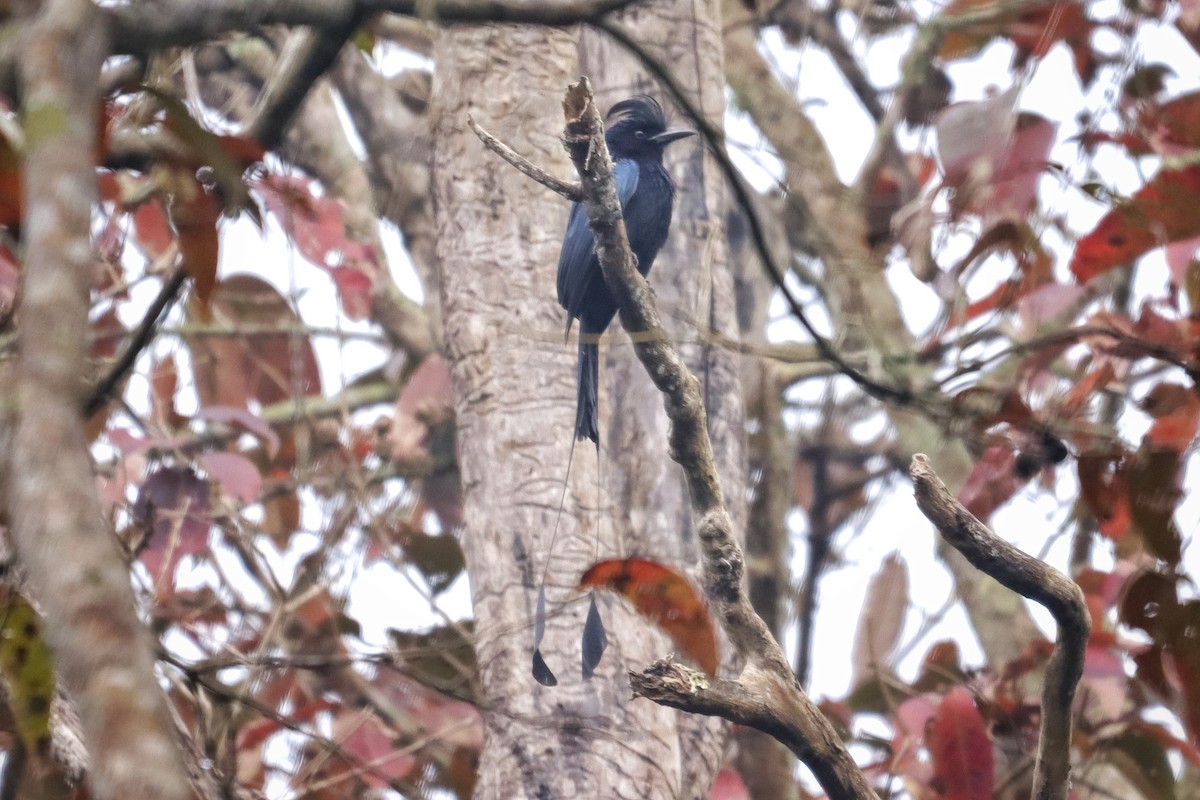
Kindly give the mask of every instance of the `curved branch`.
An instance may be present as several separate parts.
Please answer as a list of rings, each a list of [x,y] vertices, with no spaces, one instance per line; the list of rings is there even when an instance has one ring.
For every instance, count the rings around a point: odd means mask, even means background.
[[[1077,684],[1082,674],[1084,655],[1090,629],[1090,618],[1080,586],[1057,570],[1021,551],[996,535],[956,500],[933,470],[926,456],[918,454],[913,457],[910,468],[917,505],[943,537],[976,567],[1013,591],[1044,606],[1053,615],[1058,627],[1058,636],[1044,676],[1041,713],[1041,724],[1032,796],[1036,800],[1066,800],[1070,774],[1071,710]]]
[[[739,680],[713,682],[675,665],[655,665],[630,682],[636,693],[677,708],[742,722],[777,737],[803,760],[829,795],[838,798],[876,798],[874,791],[826,719],[800,688],[784,653],[743,592],[744,560],[723,495],[707,429],[702,389],[663,329],[650,286],[638,272],[631,252],[613,178],[613,164],[606,146],[600,114],[593,101],[587,78],[568,88],[563,104],[566,120],[565,143],[582,181],[582,189],[604,278],[619,304],[622,325],[628,330],[648,333],[634,338],[634,350],[663,398],[670,424],[669,453],[684,471],[703,556],[703,584],[710,603],[736,650],[748,663]]]
[[[115,53],[141,55],[162,47],[191,45],[229,33],[267,25],[306,26],[322,29],[336,29],[373,14],[384,12],[448,23],[486,23],[529,24],[560,27],[592,22],[608,14],[636,4],[639,0],[544,0],[528,3],[517,0],[211,0],[204,3],[174,3],[149,15],[137,5],[123,5],[102,9],[112,26]]]

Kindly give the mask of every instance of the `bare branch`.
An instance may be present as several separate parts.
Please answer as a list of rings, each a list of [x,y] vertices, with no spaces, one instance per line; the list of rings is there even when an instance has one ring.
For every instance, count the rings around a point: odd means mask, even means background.
[[[571,201],[578,202],[583,198],[580,187],[557,179],[519,154],[476,123],[469,114],[467,120],[468,125],[486,147],[525,175]]]
[[[267,149],[274,149],[281,143],[289,125],[301,108],[306,98],[318,80],[330,69],[345,43],[361,24],[362,16],[352,15],[338,25],[299,31],[291,36],[285,46],[276,70],[272,72],[258,101],[255,117],[245,134]]]
[[[849,378],[865,392],[879,400],[905,406],[914,404],[916,400],[913,394],[903,388],[880,382],[851,364],[812,323],[803,305],[787,285],[783,269],[776,263],[766,239],[766,235],[747,190],[725,148],[724,136],[689,99],[687,93],[667,66],[653,56],[622,27],[604,17],[590,23],[610,36],[639,60],[654,77],[658,79],[693,124],[714,155],[736,200],[743,211],[758,255],[794,316],[811,338],[823,358],[835,366],[840,373]],[[830,244],[826,250],[834,252]]]
[[[724,718],[754,726],[778,737],[807,764],[831,798],[876,798],[876,794],[828,722],[800,688],[781,649],[742,591],[744,560],[721,489],[708,432],[701,388],[663,329],[650,286],[638,272],[629,245],[613,177],[613,165],[605,143],[602,122],[586,78],[569,88],[563,104],[566,121],[565,143],[579,173],[596,249],[607,284],[619,303],[622,324],[627,330],[661,334],[636,338],[634,348],[653,383],[662,393],[670,424],[670,456],[683,467],[703,555],[703,582],[708,599],[735,648],[749,663],[740,681],[709,682],[672,663],[655,665],[630,684],[647,696],[681,709]],[[702,681],[706,691],[689,692]]]
[[[128,341],[111,368],[89,393],[84,406],[84,417],[89,417],[101,409],[106,402],[119,393],[121,384],[132,370],[139,356],[154,339],[158,324],[178,298],[187,277],[187,271],[179,265],[164,283],[155,299],[147,310],[133,335]]]
[[[1013,591],[1044,606],[1055,618],[1059,633],[1045,672],[1041,712],[1041,725],[1032,796],[1036,800],[1066,800],[1070,775],[1071,711],[1077,684],[1082,674],[1085,650],[1090,630],[1090,619],[1082,592],[1078,585],[1057,570],[1018,549],[995,534],[956,500],[933,470],[928,458],[918,453],[913,457],[910,468],[917,505],[944,538],[977,568]]]

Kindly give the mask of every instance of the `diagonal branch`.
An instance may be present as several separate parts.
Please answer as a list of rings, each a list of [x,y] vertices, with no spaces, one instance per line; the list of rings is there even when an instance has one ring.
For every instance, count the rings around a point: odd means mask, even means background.
[[[519,171],[536,181],[551,189],[569,201],[578,202],[582,200],[582,193],[578,186],[558,179],[522,156],[479,125],[472,117],[468,115],[467,124],[486,147]]]
[[[319,79],[330,69],[345,43],[361,25],[361,15],[352,15],[338,24],[323,28],[313,28],[296,32],[288,39],[276,69],[270,76],[258,101],[255,117],[245,133],[249,138],[256,141],[266,149],[273,150],[281,144],[290,124],[303,105],[305,99]]]
[[[1041,712],[1041,724],[1032,795],[1033,800],[1065,800],[1069,788],[1071,741],[1071,711],[1077,684],[1082,674],[1085,650],[1090,630],[1089,614],[1079,586],[1057,570],[1021,551],[992,532],[956,500],[933,470],[926,456],[917,453],[912,459],[910,470],[918,506],[943,537],[977,568],[1013,591],[1044,606],[1054,616],[1059,633],[1045,672]]]
[[[778,737],[808,766],[831,798],[876,798],[875,793],[829,723],[799,687],[785,655],[742,591],[744,561],[723,496],[708,434],[701,386],[666,335],[648,283],[637,271],[629,245],[613,178],[613,164],[605,144],[602,122],[586,78],[569,88],[564,103],[567,148],[579,173],[596,249],[607,284],[619,303],[622,325],[628,330],[661,334],[635,338],[634,348],[647,373],[662,394],[670,424],[669,443],[671,456],[684,470],[703,556],[703,584],[711,605],[734,646],[747,663],[739,680],[710,680],[675,664],[655,665],[630,680],[636,694],[684,710],[742,722]]]

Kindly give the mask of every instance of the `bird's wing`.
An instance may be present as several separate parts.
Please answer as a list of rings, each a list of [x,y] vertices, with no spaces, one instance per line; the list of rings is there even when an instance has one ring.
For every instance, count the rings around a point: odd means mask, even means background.
[[[559,302],[568,313],[568,323],[579,315],[581,302],[586,285],[588,263],[593,257],[593,240],[588,225],[588,217],[582,203],[575,203],[572,207],[559,259],[557,278],[557,290]]]
[[[636,161],[623,160],[616,163],[614,171],[614,175],[619,198],[623,208],[637,189],[640,173],[640,169]]]
[[[559,303],[568,313],[568,322],[580,316],[584,299],[588,294],[590,281],[603,279],[594,251],[594,246],[586,211],[581,203],[575,203],[572,208],[560,255],[557,278],[557,290]],[[615,166],[614,174],[619,200],[624,207],[637,189],[640,167],[633,161],[618,161]]]

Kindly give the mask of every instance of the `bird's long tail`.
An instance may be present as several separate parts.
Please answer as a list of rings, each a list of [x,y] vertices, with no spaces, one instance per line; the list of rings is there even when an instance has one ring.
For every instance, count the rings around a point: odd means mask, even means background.
[[[579,347],[578,370],[577,407],[575,426],[576,440],[589,439],[598,445],[598,376],[599,358],[598,345],[594,342],[586,343],[582,341],[588,334],[581,330],[581,343]]]

